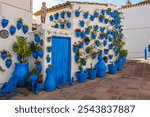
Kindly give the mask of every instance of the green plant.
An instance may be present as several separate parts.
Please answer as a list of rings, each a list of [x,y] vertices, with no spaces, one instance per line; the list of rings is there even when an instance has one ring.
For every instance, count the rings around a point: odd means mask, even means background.
[[[27,59],[31,54],[30,44],[27,38],[17,36],[17,40],[18,41],[14,42],[13,46],[15,47],[14,50],[14,51],[16,54],[21,56],[23,58],[18,62],[23,63],[27,63],[28,61],[28,59]]]
[[[97,52],[99,56],[102,55],[102,50],[98,50],[98,52]]]
[[[47,50],[50,49],[52,49],[52,46],[47,46]]]
[[[101,14],[100,13],[99,18],[105,18],[105,16]]]
[[[33,68],[30,73],[32,75],[39,74],[39,72],[37,68]]]
[[[97,34],[97,31],[93,30],[92,33],[93,34]]]
[[[39,36],[39,34],[35,33],[34,36]]]
[[[18,18],[17,22],[23,22],[23,18]]]
[[[50,58],[49,53],[46,57],[46,58]]]
[[[12,56],[10,53],[8,53],[6,62],[7,60],[11,60]]]
[[[27,25],[23,25],[23,28],[29,28],[29,26]]]
[[[128,54],[128,50],[122,49],[121,51],[120,49],[119,56],[121,58],[126,57]]]
[[[90,38],[86,36],[84,40],[85,41],[90,41]]]
[[[4,49],[1,51],[0,52],[2,54],[7,54],[8,52]]]
[[[37,45],[36,47],[36,51],[42,50],[42,47]]]
[[[92,25],[88,26],[86,29],[92,30],[90,29],[92,29]]]
[[[49,64],[48,67],[49,68],[53,68],[53,65]]]

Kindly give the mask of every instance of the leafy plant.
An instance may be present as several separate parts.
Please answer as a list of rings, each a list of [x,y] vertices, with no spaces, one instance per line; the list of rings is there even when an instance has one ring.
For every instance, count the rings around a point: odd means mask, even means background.
[[[101,14],[100,13],[99,18],[105,18],[105,16]]]
[[[90,41],[90,38],[86,36],[84,40],[85,41]]]
[[[46,57],[46,58],[50,58],[49,53]]]
[[[0,52],[2,54],[7,54],[8,52],[4,49],[1,51]]]
[[[29,26],[27,25],[23,25],[23,28],[29,28]]]
[[[119,57],[122,58],[127,56],[128,54],[128,50],[122,49],[119,53]]]
[[[47,50],[52,49],[52,46],[47,46]]]
[[[14,48],[15,46],[14,51],[16,54],[21,56],[23,58],[18,62],[23,63],[27,63],[28,61],[28,59],[26,58],[30,57],[31,53],[30,43],[29,42],[27,38],[17,36],[17,40],[18,41],[14,42],[13,46]]]
[[[23,22],[23,18],[18,18],[17,22]]]
[[[92,30],[92,34],[97,34],[97,31],[94,30],[93,32]]]
[[[32,75],[38,74],[39,72],[37,68],[33,68],[30,73]]]
[[[92,25],[88,26],[86,29],[92,30],[90,29],[92,29]]]

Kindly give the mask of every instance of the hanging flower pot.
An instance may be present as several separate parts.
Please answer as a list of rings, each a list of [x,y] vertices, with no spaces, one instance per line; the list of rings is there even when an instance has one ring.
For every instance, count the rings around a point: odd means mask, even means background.
[[[59,28],[59,24],[58,26],[57,22],[54,26],[54,28]]]
[[[49,62],[50,64],[50,60],[51,60],[49,55],[47,55],[46,59],[48,64]]]
[[[26,34],[28,32],[29,28],[27,25],[23,25],[23,33]]]
[[[53,16],[51,14],[49,18],[51,22],[52,20],[53,22]]]
[[[105,10],[101,9],[101,14],[104,15],[105,15]]]
[[[106,14],[109,15],[111,14],[111,8],[109,8],[106,10]]]
[[[5,63],[6,67],[9,68],[12,64],[12,60],[11,59],[7,59]]]
[[[85,23],[83,20],[78,21],[80,22],[80,26],[83,27],[84,27]]]
[[[16,30],[17,29],[13,26],[11,26],[9,30],[11,35],[13,36],[15,34]]]
[[[81,37],[83,40],[86,36],[85,32],[82,31],[81,33]]]
[[[94,17],[98,17],[99,15],[100,14],[96,11],[94,11]]]
[[[66,24],[68,29],[72,28],[71,27],[71,23],[70,22],[66,22],[68,23]]]
[[[100,42],[101,41],[97,40],[96,39],[95,44],[98,48],[100,46]]]
[[[105,24],[108,24],[108,19],[105,18],[104,21]]]
[[[107,40],[104,40],[103,42],[103,46],[106,46],[107,44]]]
[[[43,58],[44,52],[40,46],[38,46],[37,49],[38,56],[41,58]]]
[[[96,40],[95,39],[97,38],[97,32],[96,31],[92,31],[92,39]]]
[[[48,52],[50,53],[52,50],[52,46],[48,46],[47,49]]]
[[[64,23],[61,23],[60,26],[61,29],[64,29],[65,25]]]
[[[7,26],[9,22],[10,21],[6,19],[2,19],[2,22],[1,23],[3,28],[7,27]]]
[[[23,26],[23,19],[21,18],[19,18],[17,22],[17,29],[20,30]]]
[[[108,57],[106,56],[104,56],[103,59],[105,63],[108,63]]]
[[[80,16],[80,11],[76,10],[75,12],[75,16],[78,17]]]
[[[76,33],[76,37],[81,37],[81,29],[77,29],[75,31]]]
[[[87,54],[89,54],[91,50],[91,47],[89,45],[85,50]]]
[[[110,43],[111,42],[114,40],[110,37],[108,38]]]
[[[59,14],[60,13],[58,13],[54,14],[55,21],[56,20],[58,20]]]
[[[86,28],[85,31],[86,34],[90,34],[90,29]]]
[[[111,34],[111,30],[108,30],[107,33],[109,36]]]
[[[89,12],[85,12],[83,15],[84,19],[87,19],[89,15]]]
[[[116,74],[117,70],[117,65],[113,64],[109,64],[108,67],[110,75],[111,74]]]
[[[71,12],[67,11],[67,17],[71,18],[69,17],[71,17]]]
[[[113,58],[113,55],[110,55],[108,56],[110,60]]]
[[[93,21],[94,21],[95,17],[96,16],[90,15],[90,20]]]
[[[84,41],[86,45],[89,45],[90,41],[89,37],[85,37]]]
[[[109,51],[109,49],[104,49],[104,54],[106,54],[107,55]]]
[[[35,62],[37,70],[40,72],[42,71],[42,65],[41,61],[37,60],[35,61],[37,62]]]
[[[21,55],[17,55],[17,60],[20,61],[21,61],[22,57]]]
[[[81,41],[79,45],[79,48],[83,48],[84,47],[84,43]]]
[[[0,50],[1,56],[1,57],[4,61],[7,57],[8,55],[8,52],[5,50],[1,51]]]
[[[35,42],[40,43],[41,40],[39,35],[38,34],[34,34],[34,38]]]
[[[118,56],[119,52],[119,49],[116,48],[114,51],[115,51],[115,55]]]
[[[113,45],[111,44],[109,44],[109,49],[113,49]]]
[[[87,78],[87,72],[83,70],[76,72],[76,76],[78,80],[79,83],[85,83]]]
[[[108,34],[106,32],[105,37],[106,41],[108,38]]]
[[[61,18],[64,19],[65,17],[65,11],[62,11],[60,14]]]
[[[32,52],[32,55],[34,59],[38,59],[38,53],[36,52]]]
[[[99,26],[97,25],[96,26],[95,24],[94,29],[96,32],[99,28]]]
[[[101,26],[100,31],[102,33],[104,33],[105,29],[105,27],[102,28]]]
[[[77,53],[79,48],[79,43],[78,45],[75,41],[73,45],[73,50],[76,54]]]
[[[105,38],[104,33],[101,33],[100,35],[100,39],[103,40]]]
[[[74,60],[75,58],[75,62],[78,62],[79,58],[79,56],[75,55]]]

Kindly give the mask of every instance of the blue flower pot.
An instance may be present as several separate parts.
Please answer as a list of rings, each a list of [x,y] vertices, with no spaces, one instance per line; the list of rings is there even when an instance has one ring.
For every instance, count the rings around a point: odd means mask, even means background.
[[[7,68],[11,68],[10,67],[12,64],[12,60],[6,60],[5,64]]]
[[[95,27],[94,25],[94,29],[96,32],[99,28],[100,27],[96,25]]]
[[[100,17],[99,18],[99,22],[102,22],[100,23],[104,22],[104,18]]]
[[[86,37],[86,34],[83,32],[81,32],[81,37],[82,39]]]
[[[55,23],[54,28],[59,28],[59,26],[60,25],[56,24]]]
[[[17,59],[19,62],[22,58],[22,56],[18,55],[17,58]]]
[[[54,16],[55,20],[59,20],[58,19],[59,16],[55,14]]]
[[[4,28],[8,25],[9,21],[10,20],[4,19],[3,18],[1,23],[3,28]]]
[[[109,49],[113,49],[113,46],[111,45],[109,45]]]
[[[81,32],[76,32],[76,37],[81,37]]]
[[[103,41],[103,46],[106,46],[107,44],[107,40]]]
[[[92,34],[92,39],[94,39],[95,40],[97,36],[97,34]]]
[[[32,74],[29,76],[30,82],[36,82],[38,79],[39,75],[37,74]]]
[[[101,12],[102,15],[105,15],[105,10],[102,9]]]
[[[26,34],[28,32],[29,28],[27,27],[23,27],[23,33]]]
[[[43,83],[38,83],[37,86],[39,91],[43,90],[44,86]]]
[[[65,17],[65,13],[63,12],[61,12],[60,15],[63,20]]]
[[[107,33],[109,36],[111,34],[111,30],[108,30]]]
[[[105,50],[104,48],[104,54],[106,54],[107,55],[109,51],[110,50]]]
[[[47,49],[48,53],[51,53],[52,49],[50,48]]]
[[[89,15],[88,13],[84,13],[83,15],[84,19],[87,19]]]
[[[37,35],[35,35],[34,38],[35,42],[39,43],[41,41],[39,36]]]
[[[88,29],[86,29],[85,32],[86,34],[90,34],[90,30]]]
[[[15,66],[15,68],[13,72],[13,77],[18,78],[19,79],[18,84],[18,86],[24,86],[26,82],[26,78],[29,73],[29,64],[27,63],[16,63]]]
[[[105,38],[108,39],[108,34],[107,35],[106,33]]]
[[[71,12],[67,12],[67,17],[71,18],[69,17],[71,17]]]
[[[104,23],[107,24],[108,24],[108,20],[106,19],[104,19]]]
[[[5,54],[1,54],[2,61],[3,59],[4,61],[7,57],[7,53],[3,53]]]
[[[80,43],[79,46],[79,48],[83,48],[83,44]]]
[[[102,35],[100,35],[100,39],[102,39],[103,41],[104,37],[103,35]]]
[[[97,42],[95,43],[98,48],[100,46],[100,42]]]
[[[122,71],[123,67],[123,63],[121,62],[117,62],[117,71]]]
[[[117,65],[115,65],[109,64],[108,67],[109,73],[112,74],[116,74],[117,70]]]
[[[95,17],[95,16],[90,15],[90,20],[93,21],[94,21]]]
[[[42,70],[42,64],[37,64],[36,67],[40,73]]]
[[[108,60],[104,60],[104,61],[107,65],[108,61]]]
[[[90,51],[86,49],[87,50],[85,50],[88,55],[90,53]]]
[[[98,17],[99,15],[99,14],[96,10],[94,13],[94,17]]]
[[[60,24],[61,29],[64,29],[65,25],[66,24]]]
[[[80,22],[80,26],[83,27],[84,27],[85,23],[84,21],[78,21]]]
[[[100,32],[104,33],[105,29],[106,28],[100,28]]]
[[[109,42],[112,42],[113,40],[110,36],[109,38]]]
[[[110,56],[108,56],[110,60],[114,57],[112,56],[108,55]]]
[[[80,11],[76,11],[75,14],[76,17],[79,17],[80,15]]]
[[[15,34],[16,30],[16,28],[12,26],[11,26],[9,30],[11,35],[13,36]]]
[[[103,63],[103,58],[101,54],[98,58],[98,62],[95,67],[96,67],[97,71],[97,76],[100,77],[105,77],[106,75],[106,66],[104,62]]]
[[[76,53],[77,52],[79,48],[77,47],[73,47],[73,51]]]
[[[79,56],[75,56],[74,58],[76,63],[77,61],[78,63],[79,57]]]
[[[85,44],[88,45],[89,45],[90,41],[85,41]]]
[[[51,22],[52,20],[53,22],[53,16],[51,14],[49,18]]]
[[[111,11],[107,10],[106,13],[108,15],[112,14],[111,13]]]
[[[20,30],[23,26],[23,22],[18,21],[17,24],[17,29]]]
[[[46,71],[47,74],[46,79],[44,85],[44,89],[49,92],[54,91],[56,88],[56,81],[54,76],[53,69],[51,68],[47,68]]]
[[[69,22],[66,24],[68,26],[66,27],[70,29],[71,27],[71,23]]]
[[[50,58],[46,58],[48,64],[49,63],[50,63],[51,58],[50,60]]]
[[[37,52],[39,57],[42,58],[43,58],[44,52],[43,50],[40,50]]]
[[[36,52],[32,52],[32,55],[34,59],[38,59],[38,53]]]
[[[78,80],[79,83],[85,83],[87,78],[87,72],[85,72],[81,73],[79,70],[77,73],[76,71],[76,76]]]
[[[97,69],[93,70],[87,70],[89,78],[89,79],[93,80],[96,79],[97,71]]]

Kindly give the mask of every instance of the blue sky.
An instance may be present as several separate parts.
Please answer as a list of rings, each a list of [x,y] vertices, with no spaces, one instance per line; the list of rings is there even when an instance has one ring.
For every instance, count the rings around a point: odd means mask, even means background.
[[[120,6],[126,4],[127,0],[33,0],[33,12],[37,12],[35,11],[40,10],[42,2],[46,2],[47,4],[47,6],[48,8],[52,6],[56,5],[60,3],[62,3],[66,1],[76,1],[91,2],[106,3],[110,3]],[[136,3],[143,1],[145,0],[130,0],[131,2],[135,4]]]

